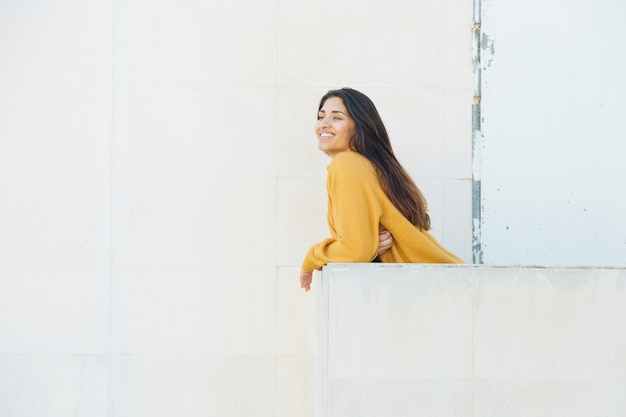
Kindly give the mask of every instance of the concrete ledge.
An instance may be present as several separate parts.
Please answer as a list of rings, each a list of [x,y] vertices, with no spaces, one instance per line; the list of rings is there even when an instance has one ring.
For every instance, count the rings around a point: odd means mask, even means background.
[[[396,264],[331,264],[323,270],[319,320],[318,417],[413,416],[626,416],[626,268],[571,268],[416,265]]]

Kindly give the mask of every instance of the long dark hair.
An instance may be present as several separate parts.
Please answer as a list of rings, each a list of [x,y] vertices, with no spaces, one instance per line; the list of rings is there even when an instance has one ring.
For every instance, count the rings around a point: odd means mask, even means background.
[[[430,230],[430,219],[427,213],[427,205],[424,197],[412,179],[397,160],[393,151],[388,134],[380,116],[373,102],[364,94],[356,90],[348,88],[343,88],[338,90],[331,90],[321,98],[318,111],[322,108],[326,100],[332,97],[338,97],[342,100],[350,116],[354,120],[356,127],[354,136],[350,139],[350,148],[365,156],[374,166],[384,192],[398,210],[413,224],[424,230]]]

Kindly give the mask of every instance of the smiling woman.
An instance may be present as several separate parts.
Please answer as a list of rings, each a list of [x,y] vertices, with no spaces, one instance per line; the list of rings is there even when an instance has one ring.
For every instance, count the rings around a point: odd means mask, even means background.
[[[340,152],[349,150],[350,140],[355,132],[355,124],[353,119],[349,116],[341,98],[337,97],[330,97],[323,105],[318,114],[318,119],[315,128],[319,142],[319,149],[333,156]]]
[[[353,89],[346,88],[339,90],[331,90],[321,99],[315,128],[319,149],[332,157],[328,170],[327,184],[328,202],[328,225],[331,236],[312,246],[305,257],[300,275],[300,285],[308,292],[312,281],[312,271],[320,268],[330,262],[370,262],[378,258],[382,262],[419,263],[463,263],[460,259],[440,245],[429,232],[430,222],[425,200],[417,186],[395,157],[386,129],[373,103],[367,96]],[[389,232],[393,237],[390,249],[382,245],[381,230]]]

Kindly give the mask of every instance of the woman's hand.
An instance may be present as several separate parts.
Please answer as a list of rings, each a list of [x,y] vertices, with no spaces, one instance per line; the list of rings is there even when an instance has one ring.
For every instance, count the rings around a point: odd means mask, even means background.
[[[300,282],[301,288],[304,288],[307,293],[310,289],[311,283],[312,283],[312,279],[313,271],[304,272],[306,271],[301,271],[300,276]]]
[[[379,240],[378,257],[384,253],[391,248],[393,243],[393,239],[391,233],[386,229],[382,226],[380,226],[379,233]]]

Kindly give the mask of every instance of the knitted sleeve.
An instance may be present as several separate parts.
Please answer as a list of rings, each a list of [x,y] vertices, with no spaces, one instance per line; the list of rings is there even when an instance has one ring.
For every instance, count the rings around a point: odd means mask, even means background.
[[[309,250],[302,265],[302,270],[309,271],[321,267],[330,262],[369,262],[376,256],[378,249],[378,228],[381,211],[380,203],[377,196],[378,180],[373,167],[369,161],[355,152],[347,151],[334,156],[328,169],[327,187],[328,197],[328,217],[331,236],[312,246]]]

